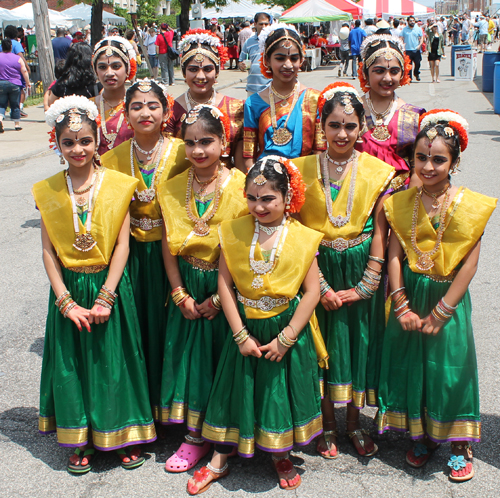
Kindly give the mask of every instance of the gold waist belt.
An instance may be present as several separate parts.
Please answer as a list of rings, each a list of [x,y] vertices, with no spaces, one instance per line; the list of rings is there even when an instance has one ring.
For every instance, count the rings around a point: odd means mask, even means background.
[[[348,249],[359,245],[370,238],[372,235],[373,231],[363,233],[359,236],[354,239],[349,240],[342,238],[338,238],[332,241],[323,240],[319,243],[322,245],[331,248],[338,252],[342,252]]]
[[[144,217],[140,219],[138,219],[131,217],[130,220],[131,225],[139,228],[145,231],[149,231],[153,229],[154,228],[161,227],[163,222],[163,220],[162,219],[158,219],[154,220],[150,218]]]
[[[107,265],[92,265],[94,266],[76,267],[66,267],[66,269],[71,271],[77,273],[91,274],[98,273],[104,270],[109,266]]]
[[[442,283],[446,283],[453,282],[453,281],[456,276],[458,272],[457,270],[453,270],[448,276],[444,276],[431,274],[420,274],[424,277],[433,281]]]
[[[219,259],[212,263],[206,261],[189,255],[181,255],[182,258],[196,269],[207,271],[213,271],[218,269],[219,265]]]
[[[237,297],[239,302],[246,306],[259,309],[263,311],[270,311],[275,308],[282,306],[288,303],[290,300],[289,298],[283,297],[275,299],[268,296],[261,297],[259,300],[254,300],[247,298],[243,296],[237,291]]]

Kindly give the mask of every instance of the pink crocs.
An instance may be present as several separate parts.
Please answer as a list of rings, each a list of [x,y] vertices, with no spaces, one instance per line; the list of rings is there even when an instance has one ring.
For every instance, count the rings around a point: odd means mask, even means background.
[[[210,443],[206,442],[201,446],[190,444],[184,442],[176,452],[167,461],[165,467],[166,471],[175,473],[179,473],[187,471],[194,467],[199,461],[202,458],[207,455],[210,449]]]

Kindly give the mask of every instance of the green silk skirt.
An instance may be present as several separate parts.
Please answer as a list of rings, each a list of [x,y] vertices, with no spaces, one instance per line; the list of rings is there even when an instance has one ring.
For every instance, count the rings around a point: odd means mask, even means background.
[[[380,366],[380,357],[385,325],[384,308],[384,293],[382,282],[372,299],[358,301],[349,306],[345,305],[334,311],[326,311],[320,302],[316,309],[316,314],[329,356],[329,369],[320,371],[323,388],[333,403],[349,403],[356,408],[360,409],[364,407],[366,401],[368,405],[375,406],[377,402],[377,391]],[[319,266],[326,280],[335,292],[354,288],[362,278],[368,261],[372,239],[371,237],[358,245],[350,248],[342,252],[320,245],[318,260]],[[363,232],[373,231],[373,220],[370,216]]]
[[[239,455],[243,457],[253,457],[255,446],[267,452],[281,452],[290,450],[294,444],[305,445],[322,432],[321,400],[316,353],[309,323],[300,333],[297,343],[286,353],[281,362],[273,362],[263,357],[242,356],[230,332],[227,335],[211,393],[202,433],[204,439],[216,443],[237,446]],[[271,342],[290,321],[298,304],[298,298],[290,302],[289,308],[277,316],[264,319],[245,319],[243,305],[239,305],[241,316],[251,334],[263,345]]]
[[[188,429],[196,431],[201,429],[215,373],[224,342],[230,330],[223,312],[219,312],[213,320],[202,318],[191,320],[186,319],[177,305],[170,298],[167,307],[167,316],[168,328],[165,340],[163,370],[161,384],[161,406],[160,421],[164,424],[187,422]],[[179,256],[178,263],[184,286],[193,299],[200,304],[217,291],[218,270],[207,271],[195,268]]]
[[[418,331],[403,331],[391,308],[383,345],[380,379],[378,429],[381,434],[386,430],[409,431],[412,439],[422,438],[424,434],[437,443],[466,440],[479,441],[481,432],[477,367],[474,340],[471,319],[471,303],[469,291],[466,291],[452,317],[435,336],[424,334]],[[411,309],[422,318],[428,315],[450,287],[451,283],[434,281],[420,274],[414,274],[406,263],[404,269],[404,281]]]
[[[130,252],[128,265],[140,326],[149,384],[149,393],[154,419],[159,421],[161,381],[166,328],[167,324],[165,303],[168,295],[168,282],[163,261],[161,241],[143,242],[138,242],[131,235],[130,240]]]
[[[126,269],[116,290],[118,296],[108,321],[102,325],[91,324],[91,334],[84,327],[81,333],[72,321],[63,317],[55,305],[55,295],[51,289],[50,293],[41,377],[39,430],[43,433],[56,432],[60,446],[79,447],[91,441],[98,450],[111,450],[131,445],[154,441],[156,436],[148,393],[147,376],[136,310],[130,280]],[[64,283],[75,301],[84,308],[91,309],[98,294],[107,277],[108,269],[92,274],[78,273],[62,268]]]

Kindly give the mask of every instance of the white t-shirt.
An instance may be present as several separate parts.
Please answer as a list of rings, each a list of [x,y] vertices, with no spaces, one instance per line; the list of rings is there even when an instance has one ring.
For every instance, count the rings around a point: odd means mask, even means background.
[[[145,38],[144,43],[146,45],[147,49],[148,55],[156,55],[156,48],[155,43],[157,36],[158,35],[151,35],[147,34]]]

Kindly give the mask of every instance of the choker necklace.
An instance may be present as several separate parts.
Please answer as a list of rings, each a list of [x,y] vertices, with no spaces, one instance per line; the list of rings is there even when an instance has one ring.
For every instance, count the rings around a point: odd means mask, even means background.
[[[116,105],[114,106],[110,104],[110,102],[105,99],[101,93],[102,101],[110,107],[109,116],[111,117],[115,115],[117,111],[116,109],[119,105],[123,103],[123,99]]]
[[[277,92],[274,87],[272,83],[271,82],[270,88],[270,92],[272,92],[274,96],[281,100],[280,106],[282,107],[286,107],[289,105],[288,100],[294,93],[295,89],[295,87],[293,88],[291,92],[285,95],[283,95]]]
[[[254,259],[255,253],[255,249],[259,236],[260,229],[261,227],[257,219],[255,219],[255,229],[249,255],[250,266],[255,275],[251,285],[252,289],[261,289],[264,285],[263,275],[273,272],[275,261],[280,255],[288,230],[289,220],[284,216],[280,225],[276,227],[278,232],[273,245],[269,261],[261,260],[257,261]],[[278,249],[278,244],[281,247]]]
[[[201,181],[198,177],[195,170],[193,170],[193,174],[194,178],[199,185],[200,189],[197,193],[198,197],[204,198],[206,194],[205,193],[206,190],[211,183],[217,178],[219,173],[218,167],[214,174],[210,179],[205,181]]]
[[[165,160],[158,176],[158,169],[162,156],[161,153],[164,141],[163,136],[160,136],[159,142],[159,146],[151,180],[150,187],[140,191],[136,187],[135,191],[136,197],[140,202],[149,203],[154,200],[156,193],[155,189],[156,177],[161,176],[161,172],[165,164]],[[134,163],[134,139],[130,143],[130,154],[131,176],[136,179]],[[164,156],[162,157],[168,158],[173,144],[173,140],[170,140],[169,146]]]
[[[190,90],[187,90],[184,95],[185,95],[185,100],[188,108],[188,112],[190,111],[192,107],[195,107],[199,105],[208,105],[215,106],[216,96],[217,95],[215,89],[212,89],[212,94],[210,98],[206,101],[204,102],[199,102],[195,100],[194,99],[191,95],[191,94]]]
[[[278,231],[281,226],[281,225],[276,226],[272,226],[270,227],[262,225],[259,222],[259,229],[268,235],[272,235],[274,232]]]
[[[188,178],[188,182],[186,192],[185,205],[188,218],[194,223],[194,226],[192,232],[196,235],[201,237],[206,236],[210,233],[210,227],[208,223],[215,214],[218,208],[222,192],[221,190],[224,165],[221,163],[218,168],[217,173],[217,179],[215,189],[214,198],[211,205],[201,217],[197,216],[192,212],[191,205],[191,199],[193,191],[194,171],[194,165],[189,169]]]
[[[328,150],[325,152],[325,156],[328,161],[336,166],[337,166],[336,171],[338,174],[342,174],[344,170],[344,167],[354,159],[356,155],[356,151],[354,149],[351,156],[348,160],[342,161],[337,161],[330,157]]]
[[[374,108],[369,92],[365,94],[365,100],[370,111],[374,127],[371,135],[375,140],[383,142],[391,138],[391,135],[388,129],[388,125],[397,109],[397,100],[398,98],[394,92],[393,100],[386,109],[382,113],[378,113]]]
[[[97,174],[97,170],[93,174],[91,182],[88,186],[84,188],[79,190],[75,189],[73,189],[73,193],[76,195],[81,196],[76,198],[76,206],[81,207],[88,203],[87,202],[87,201],[82,195],[90,191],[92,188],[94,186]]]
[[[150,150],[145,150],[140,147],[137,142],[135,138],[132,139],[133,145],[138,151],[147,156],[146,160],[148,161],[152,159],[153,155],[156,151],[160,145],[161,142],[160,138],[157,142],[154,147]]]
[[[435,193],[432,193],[427,190],[425,186],[422,186],[422,192],[427,196],[432,198],[433,200],[432,204],[432,208],[436,210],[440,207],[440,204],[438,198],[446,192],[451,188],[451,184],[449,184],[440,191]]]
[[[104,172],[96,167],[96,175],[100,175],[96,182],[95,180],[91,187],[89,196],[87,217],[85,225],[85,233],[80,233],[79,220],[77,209],[77,205],[70,175],[68,170],[65,171],[65,176],[71,202],[75,236],[73,247],[79,251],[86,252],[90,251],[97,243],[91,234],[92,218],[93,211],[104,174]]]
[[[418,246],[417,239],[417,230],[419,207],[423,189],[419,188],[416,193],[412,216],[411,233],[411,247],[418,257],[416,264],[417,269],[426,272],[434,267],[434,262],[432,258],[437,252],[441,242],[446,226],[445,221],[448,201],[450,196],[449,187],[446,191],[446,195],[441,207],[439,223],[435,245],[433,249],[429,251],[421,251]]]
[[[275,103],[273,90],[269,92],[269,101],[270,105],[271,121],[273,132],[271,139],[275,145],[284,146],[292,140],[292,133],[287,128],[287,124],[299,97],[300,83],[297,81],[293,90],[294,96],[285,122],[282,127],[278,128]]]
[[[355,155],[351,171],[351,176],[348,194],[346,212],[346,216],[337,215],[335,218],[332,213],[333,202],[332,200],[329,179],[329,170],[326,158],[323,160],[322,169],[322,182],[325,198],[328,217],[334,227],[339,228],[344,226],[349,223],[352,211],[358,164],[357,156]]]
[[[112,133],[108,133],[106,120],[105,115],[104,102],[104,98],[101,93],[100,105],[101,125],[101,129],[103,133],[104,139],[108,142],[107,147],[109,150],[113,149],[116,139],[123,123],[125,117],[124,112],[121,112],[116,128],[116,131]],[[110,117],[114,116],[118,112],[114,109],[123,103],[123,99],[117,106],[113,107],[113,114],[110,113]]]

